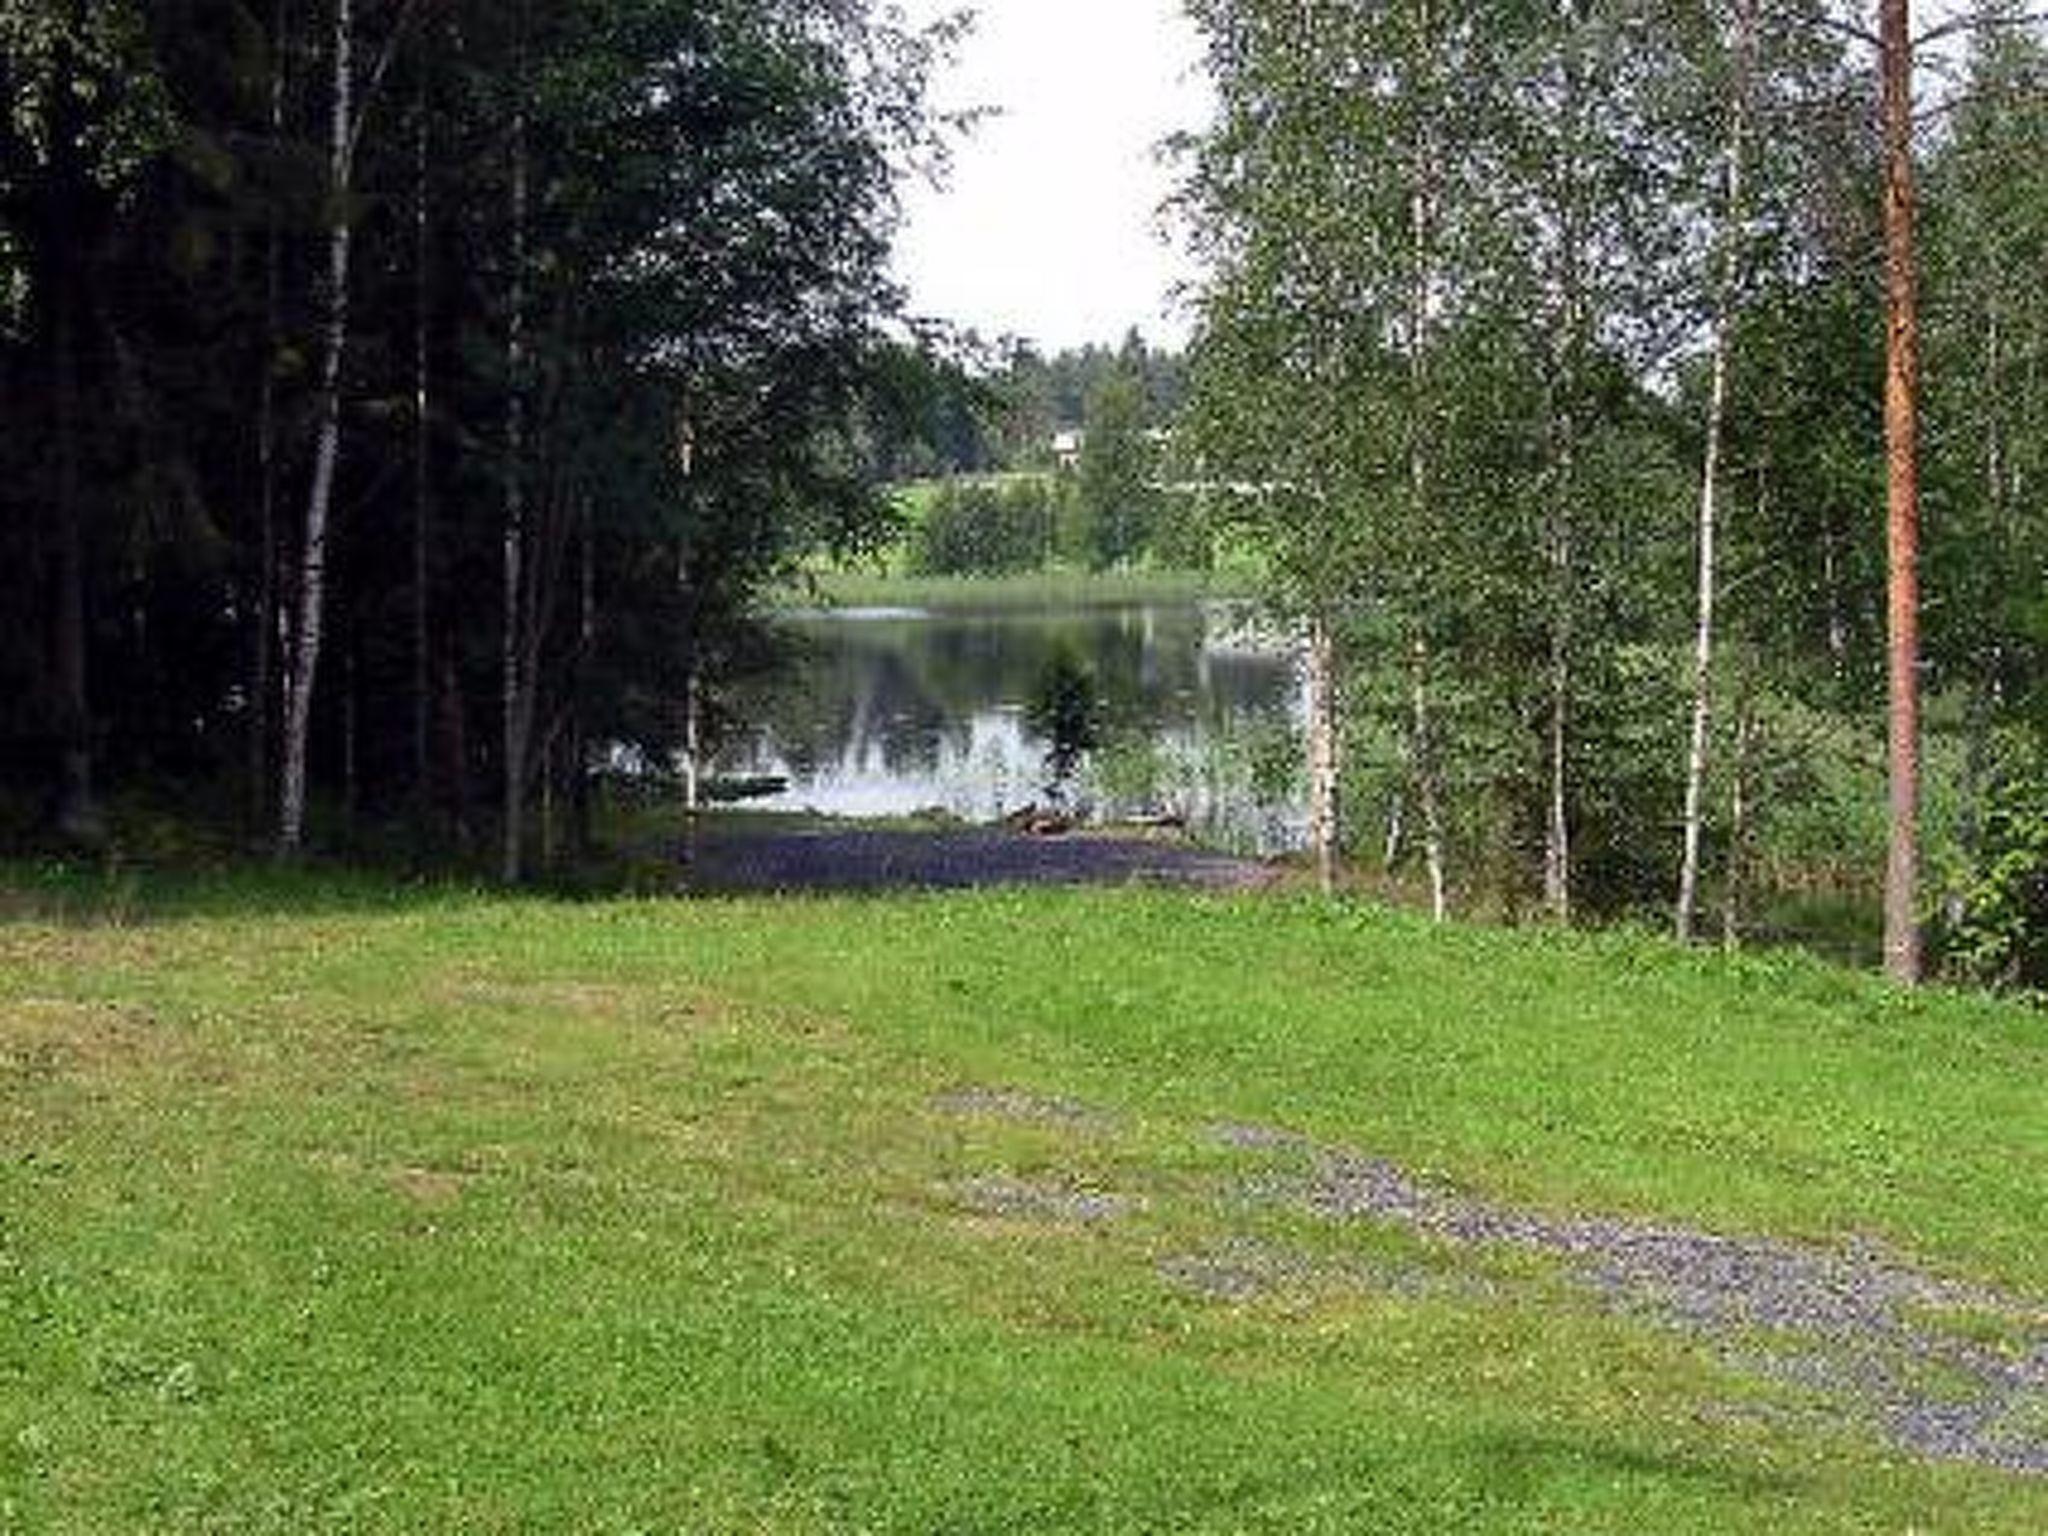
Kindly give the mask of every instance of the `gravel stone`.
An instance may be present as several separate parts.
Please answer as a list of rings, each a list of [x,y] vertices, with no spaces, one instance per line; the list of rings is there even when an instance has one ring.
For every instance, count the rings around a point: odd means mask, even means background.
[[[1389,1161],[1337,1148],[1312,1148],[1312,1167],[1304,1177],[1248,1179],[1242,1192],[1252,1200],[1287,1200],[1327,1218],[1385,1220],[1458,1245],[1502,1244],[1557,1256],[1578,1283],[1613,1311],[1639,1316],[1698,1339],[1731,1366],[1827,1397],[1839,1415],[1872,1425],[1898,1446],[1928,1457],[1975,1462],[2021,1472],[2048,1473],[2048,1310],[2003,1292],[1923,1274],[1865,1242],[1834,1250],[1773,1239],[1729,1236],[1673,1225],[1604,1217],[1550,1215],[1433,1188]],[[1931,1315],[1946,1311],[1993,1316],[2016,1347],[1999,1349],[1941,1329]],[[1263,1133],[1233,1145],[1283,1146],[1285,1133]]]
[[[940,1113],[966,1117],[987,1117],[1031,1124],[1049,1125],[1074,1130],[1106,1130],[1115,1127],[1116,1117],[1106,1111],[1063,1096],[1045,1095],[1018,1088],[978,1085],[969,1085],[937,1094],[930,1103]]]
[[[1075,1188],[1018,1179],[1003,1175],[978,1175],[952,1186],[956,1200],[965,1208],[979,1215],[1048,1222],[1088,1224],[1109,1221],[1129,1213],[1140,1204],[1135,1198],[1114,1192]]]

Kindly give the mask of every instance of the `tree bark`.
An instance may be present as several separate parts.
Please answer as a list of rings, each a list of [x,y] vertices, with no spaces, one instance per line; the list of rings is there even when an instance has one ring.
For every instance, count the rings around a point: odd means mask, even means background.
[[[1544,554],[1550,570],[1546,746],[1548,782],[1543,855],[1543,894],[1546,911],[1555,922],[1568,923],[1572,914],[1569,737],[1574,632],[1579,410],[1589,323],[1583,273],[1587,192],[1581,162],[1588,83],[1576,57],[1567,59],[1563,82],[1566,143],[1558,166],[1558,326],[1562,346],[1550,398],[1551,468]]]
[[[1751,53],[1754,29],[1754,0],[1738,6],[1725,155],[1722,224],[1716,241],[1711,375],[1697,525],[1698,575],[1691,729],[1685,782],[1681,869],[1674,918],[1677,939],[1689,943],[1694,931],[1711,726],[1717,568],[1718,497],[1728,395],[1737,266],[1742,218],[1743,178]]]
[[[1310,836],[1319,887],[1325,895],[1334,894],[1337,884],[1339,821],[1338,784],[1340,765],[1334,634],[1326,617],[1319,614],[1310,620],[1306,648]]]
[[[1558,425],[1563,439],[1556,467],[1553,505],[1545,535],[1550,594],[1544,738],[1547,778],[1542,874],[1544,907],[1549,917],[1560,924],[1571,921],[1571,825],[1569,811],[1569,740],[1572,667],[1572,584],[1574,572],[1573,530],[1569,502],[1576,479],[1569,405]]]
[[[1412,738],[1413,772],[1423,815],[1425,859],[1430,888],[1432,920],[1441,923],[1448,918],[1448,903],[1444,835],[1429,686],[1429,658],[1427,644],[1417,640],[1413,652],[1412,698]]]
[[[700,808],[701,742],[701,707],[698,666],[694,655],[684,676],[684,810],[692,819]]]
[[[1729,845],[1727,876],[1723,886],[1722,939],[1723,948],[1733,952],[1741,943],[1750,864],[1751,822],[1751,780],[1758,724],[1746,686],[1737,702],[1733,769],[1730,782]]]
[[[283,236],[276,198],[271,199],[266,215],[264,267],[264,338],[257,406],[258,516],[254,606],[249,643],[249,711],[245,752],[250,836],[259,838],[279,786],[272,778],[278,629],[277,582],[278,550],[277,510],[278,486],[277,367],[283,344]],[[274,159],[282,156],[287,83],[285,59],[289,14],[285,0],[278,0],[272,13],[271,66],[267,112],[268,148]]]
[[[354,621],[345,615],[341,631],[342,696],[341,713],[342,822],[346,835],[352,839],[357,829],[360,806],[359,742],[359,642]]]
[[[512,277],[507,344],[508,392],[506,425],[505,518],[502,540],[503,624],[501,660],[502,676],[503,834],[500,877],[509,885],[520,880],[523,861],[523,820],[533,692],[523,664],[525,629],[533,620],[524,601],[526,542],[525,458],[526,286],[528,191],[525,113],[523,103],[515,114],[511,154]]]
[[[1885,160],[1884,217],[1886,256],[1887,359],[1885,401],[1887,484],[1887,537],[1889,842],[1884,895],[1885,970],[1897,983],[1918,984],[1924,967],[1917,910],[1919,787],[1919,729],[1918,454],[1917,391],[1919,347],[1912,104],[1913,52],[1909,0],[1881,0],[1881,23]]]
[[[89,689],[89,657],[86,583],[83,391],[84,265],[98,248],[93,177],[83,158],[82,89],[75,76],[81,65],[69,41],[82,27],[81,7],[73,7],[60,24],[56,88],[51,97],[50,161],[42,176],[36,211],[36,266],[30,288],[39,309],[39,340],[47,347],[52,410],[54,482],[49,488],[45,579],[51,584],[45,622],[49,669],[47,697],[53,738],[50,820],[60,838],[90,847],[104,835],[93,793],[93,736]]]
[[[82,496],[78,316],[74,279],[65,276],[55,297],[55,346],[58,482],[57,486],[53,652],[58,756],[54,821],[60,837],[86,845],[98,843],[102,832],[92,784],[92,731],[89,695]]]
[[[327,531],[341,445],[340,402],[342,367],[349,327],[349,273],[352,229],[347,204],[351,188],[353,107],[352,100],[353,0],[335,0],[332,40],[333,65],[330,127],[328,263],[322,363],[318,400],[318,435],[299,558],[297,617],[282,751],[279,850],[283,857],[295,857],[302,847],[312,697],[322,641]]]
[[[415,98],[413,221],[415,278],[412,349],[413,383],[412,587],[411,600],[412,684],[412,756],[414,815],[423,829],[430,819],[431,690],[431,601],[429,553],[432,535],[430,321],[430,221],[429,188],[430,133],[426,41],[421,38]]]
[[[1411,265],[1409,300],[1409,401],[1407,439],[1413,532],[1426,539],[1433,536],[1430,461],[1430,387],[1431,305],[1435,274],[1435,137],[1427,112],[1416,127],[1411,174]],[[1435,759],[1427,642],[1418,636],[1412,647],[1411,726],[1412,771],[1423,820],[1424,845],[1433,920],[1442,923],[1448,915],[1445,869],[1445,847]],[[1435,46],[1434,8],[1426,1],[1419,7],[1418,24],[1425,58]],[[1427,603],[1427,593],[1418,602],[1418,608]]]
[[[592,850],[592,810],[588,720],[586,707],[596,639],[596,569],[593,516],[591,503],[586,497],[581,506],[578,639],[577,660],[578,683],[571,709],[569,743],[571,783],[572,848],[577,859],[588,859]]]

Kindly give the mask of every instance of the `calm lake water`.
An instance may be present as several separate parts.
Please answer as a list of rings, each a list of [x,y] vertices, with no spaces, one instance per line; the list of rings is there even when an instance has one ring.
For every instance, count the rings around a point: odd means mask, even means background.
[[[1047,798],[1046,742],[1026,724],[1027,709],[1056,653],[1077,657],[1092,675],[1102,706],[1104,744],[1086,759],[1069,799],[1096,819],[1173,813],[1209,839],[1243,850],[1274,851],[1299,845],[1303,830],[1300,777],[1301,684],[1290,648],[1255,629],[1245,604],[1193,602],[1053,610],[955,611],[852,609],[789,618],[801,655],[791,677],[747,704],[755,729],[723,750],[714,767],[721,775],[786,777],[786,790],[748,803],[761,808],[868,817],[937,810],[980,822]]]

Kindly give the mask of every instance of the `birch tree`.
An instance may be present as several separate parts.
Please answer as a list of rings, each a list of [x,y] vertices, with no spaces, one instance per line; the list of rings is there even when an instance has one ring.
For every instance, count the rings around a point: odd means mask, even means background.
[[[295,613],[286,684],[280,775],[278,850],[283,857],[295,857],[302,846],[306,806],[307,760],[314,690],[322,649],[326,612],[329,527],[342,444],[343,369],[349,342],[351,262],[354,228],[354,172],[358,145],[378,87],[398,47],[411,0],[398,8],[366,82],[357,82],[357,19],[353,0],[334,0],[328,36],[327,185],[325,255],[314,455],[297,554]]]
[[[1743,247],[1745,171],[1752,108],[1751,85],[1755,69],[1756,0],[1737,0],[1730,46],[1721,199],[1712,255],[1710,368],[1697,524],[1697,604],[1692,676],[1692,714],[1686,766],[1681,865],[1674,923],[1681,943],[1691,939],[1697,899],[1711,720],[1722,478],[1735,309]]]
[[[1443,380],[1432,361],[1438,333],[1464,298],[1457,262],[1464,250],[1476,183],[1494,162],[1470,124],[1483,120],[1494,77],[1479,65],[1489,33],[1511,7],[1457,15],[1431,0],[1363,8],[1236,1],[1195,6],[1224,105],[1223,120],[1196,153],[1186,204],[1197,245],[1212,265],[1196,352],[1196,420],[1213,473],[1270,552],[1279,602],[1303,623],[1308,687],[1311,840],[1327,885],[1342,832],[1336,804],[1347,674],[1368,631],[1405,634],[1392,668],[1408,679],[1410,772],[1421,809],[1433,911],[1447,911],[1446,849],[1431,681],[1431,638],[1442,626],[1440,577],[1447,524],[1446,426],[1435,406]]]

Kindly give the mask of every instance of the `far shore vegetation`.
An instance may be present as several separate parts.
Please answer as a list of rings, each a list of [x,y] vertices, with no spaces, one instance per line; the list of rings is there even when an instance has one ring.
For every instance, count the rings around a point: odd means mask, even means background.
[[[859,567],[822,570],[787,588],[782,606],[799,609],[891,607],[937,609],[1028,608],[1076,608],[1255,597],[1259,587],[1251,573],[1135,568],[1101,571],[1060,567],[987,576],[935,575]]]

